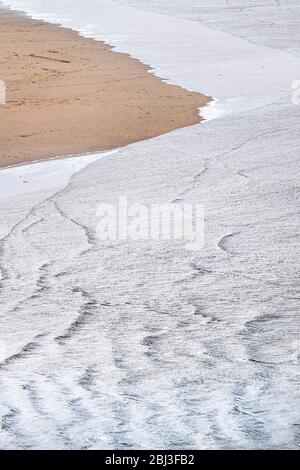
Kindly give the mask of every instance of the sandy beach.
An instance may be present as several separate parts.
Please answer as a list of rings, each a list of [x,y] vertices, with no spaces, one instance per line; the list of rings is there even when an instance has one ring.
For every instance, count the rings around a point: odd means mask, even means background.
[[[209,98],[198,93],[189,92],[180,87],[167,84],[150,72],[150,68],[128,55],[115,52],[107,44],[84,38],[72,30],[32,19],[22,14],[5,9],[0,9],[0,78],[7,84],[7,104],[0,106],[0,167],[52,157],[91,152],[116,148],[200,122],[199,108],[208,102]]]

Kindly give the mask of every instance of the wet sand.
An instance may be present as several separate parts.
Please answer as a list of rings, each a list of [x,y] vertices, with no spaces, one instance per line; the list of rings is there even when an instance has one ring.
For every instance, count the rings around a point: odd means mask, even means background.
[[[201,120],[199,109],[210,101],[209,97],[168,84],[151,73],[151,68],[128,55],[116,52],[107,44],[82,37],[74,31],[44,22],[31,19],[25,15],[0,8],[0,80],[5,81],[7,90],[6,105],[0,105],[0,167],[19,164],[24,162],[72,154],[79,154],[121,147],[130,143],[150,138],[183,127],[195,124]]]

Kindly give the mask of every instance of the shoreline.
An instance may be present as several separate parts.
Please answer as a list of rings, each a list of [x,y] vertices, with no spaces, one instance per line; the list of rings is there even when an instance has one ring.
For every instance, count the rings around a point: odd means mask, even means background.
[[[151,73],[152,68],[127,54],[114,51],[110,45],[90,38],[85,38],[75,31],[67,28],[31,18],[25,14],[0,6],[0,49],[1,53],[0,78],[6,82],[7,103],[0,106],[0,167],[10,167],[29,162],[95,153],[115,149],[198,123],[202,120],[199,110],[210,102],[211,98],[196,92],[190,92],[178,86],[169,84],[162,79]]]

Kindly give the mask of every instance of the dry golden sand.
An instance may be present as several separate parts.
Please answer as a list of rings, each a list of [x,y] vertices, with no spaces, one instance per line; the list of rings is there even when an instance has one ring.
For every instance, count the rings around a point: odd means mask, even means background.
[[[211,99],[198,93],[189,92],[179,87],[167,84],[149,72],[150,68],[128,55],[115,52],[106,44],[90,39],[83,38],[74,31],[40,21],[33,20],[24,15],[4,9],[0,9],[0,79],[6,81],[7,91],[7,105],[0,105],[0,167],[40,159],[71,154],[78,154],[114,148],[162,134],[175,129],[191,125],[200,121],[198,108],[205,105]]]

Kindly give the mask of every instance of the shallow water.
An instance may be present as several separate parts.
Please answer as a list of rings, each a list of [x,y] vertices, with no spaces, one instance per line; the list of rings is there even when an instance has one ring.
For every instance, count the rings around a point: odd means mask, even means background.
[[[299,180],[300,108],[292,103],[290,82],[298,77],[299,61],[289,50],[294,40],[292,29],[286,34],[281,47],[271,24],[279,19],[276,2],[269,2],[265,28],[256,20],[242,40],[237,32],[245,28],[233,8],[227,8],[222,0],[206,3],[224,6],[222,17],[214,16],[213,29],[207,29],[212,13],[195,6],[195,2],[165,2],[174,17],[162,15],[156,1],[146,3],[155,14],[140,9],[128,10],[124,1],[120,23],[116,21],[117,2],[87,2],[83,13],[75,1],[73,10],[53,2],[7,2],[51,18],[82,30],[88,26],[91,32],[154,66],[155,71],[175,83],[216,96],[223,115],[217,119],[130,146],[91,164],[57,185],[39,190],[29,183],[19,196],[6,198],[1,204],[0,281],[1,296],[0,337],[2,347],[0,405],[2,420],[0,448],[174,448],[286,448],[293,449],[299,447],[299,320],[297,310],[299,299],[298,279],[299,219],[298,184]],[[198,253],[188,252],[181,242],[102,242],[96,237],[97,209],[100,202],[114,203],[120,195],[148,204],[178,201],[204,204],[205,211],[205,247]],[[296,22],[292,2],[281,2],[287,22]]]

